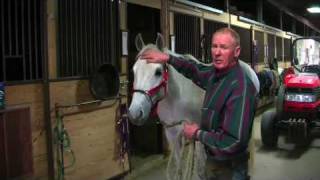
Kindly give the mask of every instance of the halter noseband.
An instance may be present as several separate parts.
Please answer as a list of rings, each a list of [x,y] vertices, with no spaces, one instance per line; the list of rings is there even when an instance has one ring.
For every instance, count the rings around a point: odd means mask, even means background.
[[[140,93],[146,96],[149,100],[152,106],[156,104],[158,102],[163,99],[163,98],[161,98],[154,103],[152,99],[152,97],[158,93],[161,89],[162,88],[164,88],[164,97],[167,95],[167,85],[169,76],[168,73],[168,68],[166,64],[164,64],[164,71],[162,75],[162,79],[160,83],[156,86],[150,89],[151,90],[134,89],[133,88],[133,93],[138,92],[136,93]]]

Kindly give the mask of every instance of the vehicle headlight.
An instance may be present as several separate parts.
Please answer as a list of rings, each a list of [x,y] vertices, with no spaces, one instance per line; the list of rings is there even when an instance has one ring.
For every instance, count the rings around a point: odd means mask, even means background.
[[[302,102],[315,102],[316,100],[316,99],[315,95],[305,94],[293,94],[287,93],[285,97],[286,101]]]

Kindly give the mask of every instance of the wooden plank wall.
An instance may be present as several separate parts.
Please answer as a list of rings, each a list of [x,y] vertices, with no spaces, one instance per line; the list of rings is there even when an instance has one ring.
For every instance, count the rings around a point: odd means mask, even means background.
[[[108,106],[116,101],[111,100],[106,102],[64,109],[60,109],[61,114],[66,114],[63,119],[65,123],[65,127],[69,134],[71,142],[71,148],[74,151],[76,162],[73,167],[66,169],[66,180],[106,179],[120,174],[126,172],[129,168],[128,158],[126,158],[124,168],[119,160],[118,145],[117,143],[119,139],[115,128],[116,124],[115,113],[119,103],[115,103],[112,107]],[[59,105],[66,105],[76,103],[80,103],[92,100],[94,100],[89,91],[88,81],[75,80],[75,81],[56,82],[51,84],[50,88],[51,94],[51,103],[53,108],[55,103],[59,103]],[[70,164],[71,158],[70,154],[66,153],[66,165]],[[122,102],[126,102],[126,99],[122,99]]]
[[[43,115],[43,89],[41,84],[31,84],[29,85],[25,85],[7,86],[5,94],[6,98],[6,106],[9,107],[20,106],[22,105],[30,107],[31,119],[32,140],[33,156],[34,177],[41,179],[47,179],[47,159],[46,138]]]

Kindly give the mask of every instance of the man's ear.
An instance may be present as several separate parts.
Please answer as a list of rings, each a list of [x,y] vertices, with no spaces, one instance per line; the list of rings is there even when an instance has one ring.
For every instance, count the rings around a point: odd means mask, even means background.
[[[240,46],[238,46],[235,48],[235,52],[234,57],[237,58],[240,56],[241,49]]]
[[[164,40],[163,36],[159,33],[157,33],[156,45],[159,50],[163,51],[164,49]]]
[[[137,50],[140,51],[141,51],[141,50],[145,45],[141,35],[141,33],[140,33],[136,35],[135,40],[135,45]]]

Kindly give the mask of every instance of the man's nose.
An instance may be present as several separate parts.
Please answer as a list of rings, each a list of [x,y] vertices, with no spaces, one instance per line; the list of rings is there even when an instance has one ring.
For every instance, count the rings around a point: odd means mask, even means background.
[[[220,48],[215,48],[217,49],[213,50],[213,54],[216,55],[220,55],[221,53],[221,52]]]

